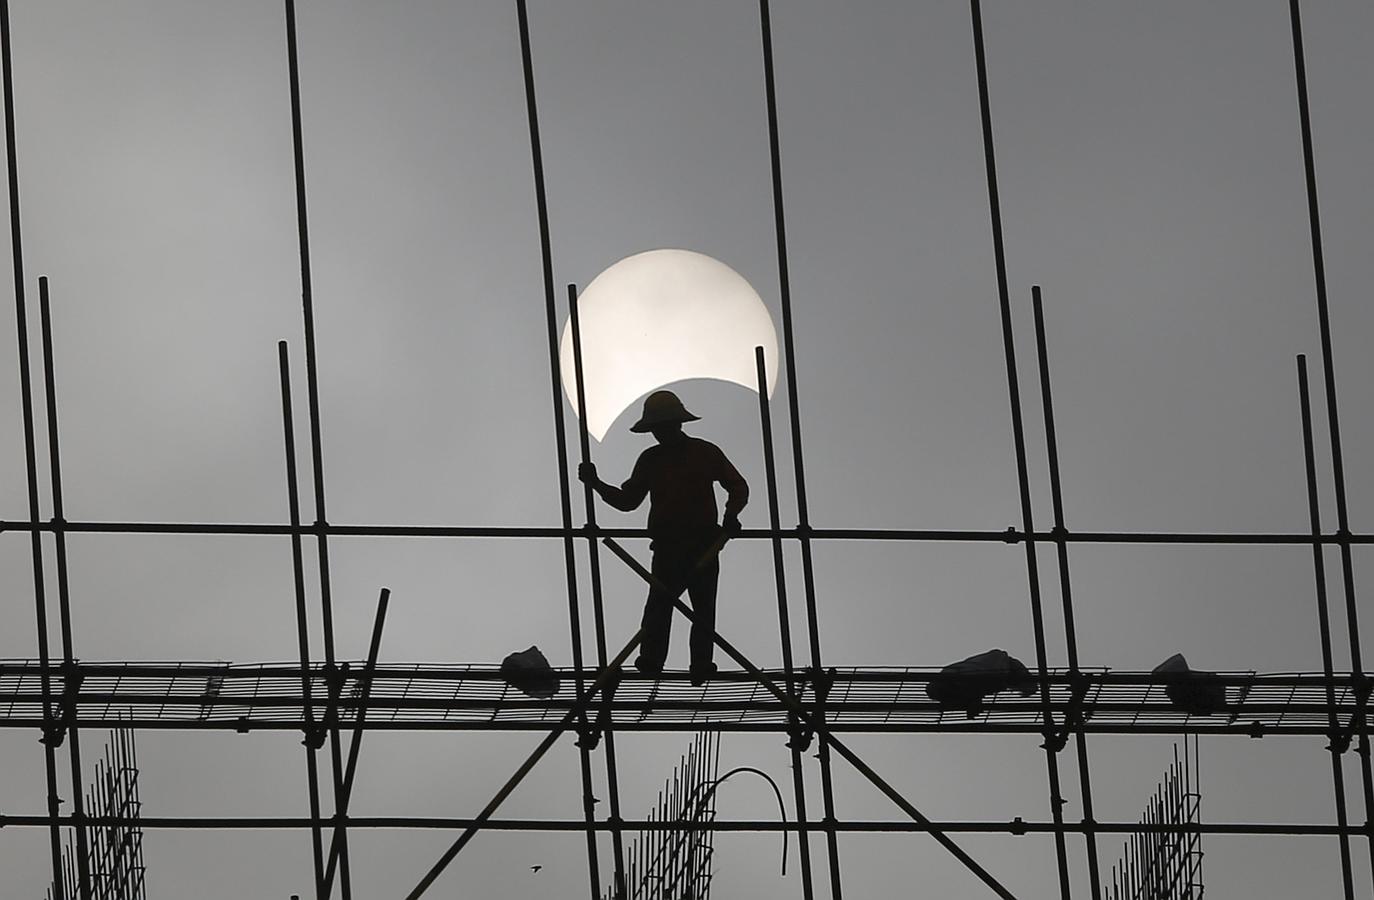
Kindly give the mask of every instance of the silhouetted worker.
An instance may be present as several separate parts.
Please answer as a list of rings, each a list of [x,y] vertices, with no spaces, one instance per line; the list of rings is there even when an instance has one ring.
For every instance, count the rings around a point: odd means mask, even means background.
[[[658,443],[641,453],[629,478],[618,488],[600,480],[592,463],[581,464],[577,475],[614,508],[627,512],[638,508],[647,495],[651,501],[647,527],[652,541],[652,573],[671,590],[685,585],[695,614],[690,636],[691,683],[700,685],[716,671],[713,656],[719,560],[714,557],[697,567],[723,527],[728,535],[740,530],[738,515],[748,501],[748,484],[716,444],[684,434],[681,424],[700,419],[688,412],[674,392],[663,390],[650,394],[644,401],[642,416],[630,431],[653,434]],[[644,633],[635,668],[646,674],[659,674],[667,657],[673,611],[672,598],[651,587],[642,618]],[[719,482],[727,492],[723,522],[718,525],[715,483]]]

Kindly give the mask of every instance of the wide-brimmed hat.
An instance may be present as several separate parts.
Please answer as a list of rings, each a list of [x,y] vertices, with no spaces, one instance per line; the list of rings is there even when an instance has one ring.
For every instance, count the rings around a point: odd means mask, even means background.
[[[652,393],[645,398],[641,418],[629,428],[632,432],[645,433],[660,425],[676,422],[681,423],[699,420],[699,417],[687,411],[675,393],[665,390],[660,390]]]

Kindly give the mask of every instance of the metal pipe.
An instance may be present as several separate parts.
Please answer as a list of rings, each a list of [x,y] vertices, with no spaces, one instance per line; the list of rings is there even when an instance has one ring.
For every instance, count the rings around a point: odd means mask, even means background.
[[[1043,725],[1034,721],[1010,722],[886,723],[875,713],[877,721],[833,722],[830,729],[838,734],[962,734],[1043,735]],[[77,723],[83,728],[124,725],[142,730],[167,731],[220,731],[251,732],[301,731],[304,720],[297,715],[273,719],[161,720],[152,718],[84,717]],[[701,730],[722,733],[788,734],[787,708],[776,706],[764,709],[778,715],[776,722],[739,721],[739,713],[758,711],[760,707],[729,707],[730,717],[722,720],[622,720],[616,724],[617,730],[641,733],[674,733]],[[556,727],[556,720],[493,719],[489,717],[461,721],[444,718],[441,705],[430,706],[439,711],[431,718],[369,722],[366,729],[387,732],[481,731],[518,732],[541,732]],[[1139,725],[1117,724],[1079,726],[1092,735],[1177,735],[1181,733],[1256,737],[1255,729],[1244,724],[1201,726],[1169,721]],[[1331,736],[1325,722],[1283,727],[1283,731],[1267,728],[1261,729],[1260,737]],[[691,711],[691,705],[678,703],[671,707],[653,701],[616,704],[615,712],[640,716],[650,710]],[[42,728],[41,717],[19,720],[0,720],[0,728]],[[534,708],[552,713],[564,712],[570,705],[566,703],[555,706]]]
[[[51,721],[53,712],[50,680],[46,672],[49,659],[45,587],[41,539],[38,529],[39,514],[38,479],[34,433],[32,388],[30,371],[15,127],[9,0],[0,0],[0,65],[3,69],[3,94],[13,277],[16,308],[16,325],[24,438],[32,565],[34,583],[36,627],[39,655],[45,670],[40,678],[43,698],[45,774],[49,815],[56,816],[58,812],[56,749],[56,726]],[[65,900],[60,832],[55,824],[49,827],[50,850],[56,900]]]
[[[595,496],[590,483],[583,483],[583,497],[587,538],[588,560],[598,666],[605,667],[607,660],[606,632],[597,528]],[[579,412],[578,425],[580,462],[591,463],[590,440],[587,421],[583,359],[577,287],[570,283],[567,288],[574,363],[575,389]],[[606,719],[603,736],[606,754],[607,786],[611,822],[619,822],[621,815],[616,745],[612,723]],[[611,832],[617,897],[623,897],[625,886],[623,833],[617,829]],[[561,424],[564,419],[562,403],[556,403],[556,416]],[[560,357],[554,356],[549,363],[558,370]],[[566,456],[559,455],[560,464],[566,471]]]
[[[1299,0],[1289,0],[1296,88],[1298,100],[1313,263],[1314,285],[1317,305],[1337,519],[1343,589],[1345,595],[1352,673],[1357,680],[1364,681],[1351,547],[1348,540],[1349,524],[1331,335],[1309,106]],[[1374,772],[1371,768],[1370,744],[1367,734],[1359,736],[1359,752],[1366,820],[1374,816]],[[1374,874],[1374,820],[1366,831],[1372,876]]]
[[[780,522],[771,415],[767,389],[764,347],[755,347],[756,372],[769,513],[770,528],[776,532]],[[788,694],[795,697],[797,687],[794,668],[782,540],[776,536],[771,540],[783,662]],[[795,809],[798,820],[807,821],[803,749],[795,732],[788,744],[791,754]],[[812,900],[814,893],[809,837],[804,836],[797,840],[804,900]],[[797,728],[797,717],[789,715],[789,728]]]
[[[1007,277],[992,125],[980,0],[970,0],[971,15],[992,237],[1001,317],[1002,333],[1023,530],[1028,534],[1034,534],[1032,505],[1029,484],[1024,432]],[[1047,729],[1053,727],[1046,674],[1047,660],[1036,548],[1033,540],[1026,540],[1025,551],[1039,684]],[[1060,788],[1056,750],[1047,743],[1045,748],[1051,812],[1056,821],[1061,821],[1063,800]],[[1062,900],[1070,900],[1071,895],[1066,846],[1061,832],[1054,837]]]
[[[812,666],[818,674],[822,671],[816,598],[798,397],[786,232],[770,11],[769,0],[760,0],[759,5],[765,84],[779,281],[779,294],[784,344],[783,361],[785,365],[793,455],[793,472],[796,489],[799,523],[798,529]],[[834,794],[829,745],[823,740],[817,749],[820,766],[824,822],[835,822]],[[834,831],[826,831],[832,900],[842,900],[842,885],[838,843]],[[825,727],[824,704],[818,706],[820,729]]]
[[[304,743],[306,754],[313,857],[317,900],[325,900],[322,836],[320,821],[319,789],[311,683],[311,670],[301,534],[292,533],[291,542],[299,655],[301,660],[301,688],[303,701]],[[278,345],[289,514],[293,526],[300,522],[293,414],[287,343],[281,340]]]
[[[1348,817],[1337,711],[1334,686],[1334,666],[1331,640],[1324,555],[1322,548],[1314,545],[1312,549],[1317,611],[1324,672],[1328,680],[1327,693],[1331,734],[1330,752],[1337,821],[1343,827],[1348,824]],[[1313,534],[1319,533],[1321,526],[1320,499],[1317,485],[1309,387],[1305,355],[1297,355],[1297,366],[1309,518]],[[1349,838],[1343,831],[1340,837],[1340,853],[1344,895],[1347,900],[1353,900],[1354,890]]]
[[[60,626],[65,674],[64,689],[73,683],[75,661],[70,599],[66,537],[63,527],[64,514],[59,435],[55,389],[55,374],[48,283],[47,277],[39,277],[40,310],[40,325],[45,386],[46,412],[55,544]],[[77,884],[82,900],[90,900],[92,891],[90,865],[90,841],[88,829],[84,822],[85,810],[81,787],[83,782],[79,730],[73,723],[78,714],[76,693],[64,690],[63,705],[64,718],[71,717],[66,726],[70,765],[75,825]]]
[[[339,524],[293,526],[281,523],[121,522],[68,521],[65,526],[66,533],[139,534],[179,534],[283,536],[295,533],[312,536],[322,532],[331,536],[526,539],[557,539],[586,536],[584,527],[397,525]],[[1374,545],[1374,533],[1326,534],[1315,537],[1306,533],[1245,532],[1165,532],[1097,531],[1068,532],[1060,536],[1051,531],[1035,531],[1030,537],[1039,543],[1061,539],[1070,544],[1213,546],[1251,546]],[[813,526],[804,534],[808,541],[851,541],[1021,544],[1027,539],[1024,532],[1013,527],[1001,530],[825,528]],[[775,536],[790,540],[801,540],[803,528],[764,529],[746,527],[731,540],[770,540]],[[53,532],[52,523],[0,519],[0,533]],[[650,535],[644,528],[602,528],[597,531],[602,536],[649,539]]]
[[[1054,522],[1056,551],[1070,678],[1080,677],[1067,542],[1062,538],[1066,530],[1052,391],[1040,286],[1032,286],[1032,296],[1039,374]],[[1080,729],[1073,728],[1084,824],[1090,826],[1084,831],[1091,896],[1096,900],[1101,897],[1101,883],[1096,835],[1091,826],[1094,819],[1091,778],[1085,733]],[[1075,723],[1065,721],[1065,727],[1070,729]]]
[[[614,824],[602,820],[588,824],[580,820],[506,819],[471,817],[348,816],[349,827],[374,829],[503,831],[569,833],[586,831],[609,832]],[[1250,822],[1143,824],[1139,822],[1103,821],[1096,826],[1100,833],[1131,835],[1136,834],[1262,836],[1335,836],[1342,832],[1337,824]],[[836,830],[847,833],[885,833],[1050,834],[1058,827],[1051,821],[1020,820],[930,820],[924,821],[846,820],[835,823]],[[288,817],[140,816],[137,823],[146,829],[199,831],[210,830],[301,830],[315,823],[332,824],[333,817]],[[715,820],[708,823],[626,819],[622,827],[650,832],[669,832],[684,829],[738,833],[823,832],[825,823],[769,820]],[[51,820],[47,815],[0,815],[4,827],[47,827]],[[128,816],[91,816],[87,820],[92,827],[117,827],[131,824]],[[57,825],[70,827],[75,823],[71,815],[56,816]],[[1066,833],[1083,833],[1082,823],[1064,823]],[[1345,833],[1358,836],[1363,833],[1363,825],[1348,825]]]
[[[517,14],[540,244],[558,473],[561,523],[568,596],[570,637],[574,664],[579,673],[582,669],[582,641],[575,553],[572,534],[570,493],[566,463],[567,451],[557,364],[557,343],[554,287],[550,236],[534,76],[530,44],[526,0],[517,0]],[[595,819],[590,750],[579,742],[579,750],[584,816],[589,823]],[[598,850],[594,834],[588,831],[587,846],[590,892],[592,900],[598,900],[600,885]],[[575,681],[575,691],[580,707],[587,696],[580,674]],[[415,896],[425,887],[423,881]],[[430,874],[437,877],[437,869]]]
[[[390,588],[383,587],[380,591],[369,647],[368,656],[359,680],[359,704],[350,743],[343,781],[342,802],[338,811],[340,815],[346,815],[351,797],[365,724],[368,699],[380,649],[380,644],[390,596]],[[336,830],[329,851],[324,878],[326,895],[330,893],[336,866],[340,858],[341,846],[339,838],[343,831]]]
[[[323,646],[326,665],[332,669],[335,664],[335,644],[327,532],[321,528],[327,520],[326,512],[313,299],[299,79],[299,68],[294,0],[284,0],[285,12],[295,180],[308,412],[310,428],[318,570],[323,631]],[[325,720],[329,736],[333,793],[336,812],[343,798],[343,781],[341,741],[337,719],[331,707],[326,709]],[[343,900],[351,900],[351,875],[346,829],[336,832],[340,861],[340,883]]]

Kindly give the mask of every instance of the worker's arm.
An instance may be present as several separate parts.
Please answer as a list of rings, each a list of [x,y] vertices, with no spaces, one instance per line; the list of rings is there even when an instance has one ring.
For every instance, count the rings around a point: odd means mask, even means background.
[[[601,480],[598,475],[594,463],[580,463],[578,470],[579,479],[590,486],[607,504],[620,511],[628,512],[640,507],[648,492],[647,483],[643,475],[641,462],[637,464],[629,479],[618,488]]]
[[[746,481],[724,454],[720,452],[719,469],[717,479],[727,492],[727,498],[724,510],[723,524],[727,531],[736,532],[740,529],[739,514],[747,504],[749,497],[749,489]]]

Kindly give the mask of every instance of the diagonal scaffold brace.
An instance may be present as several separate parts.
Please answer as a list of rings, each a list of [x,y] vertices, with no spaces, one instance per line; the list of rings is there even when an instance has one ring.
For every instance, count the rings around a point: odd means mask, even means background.
[[[368,701],[379,656],[381,639],[390,599],[390,588],[382,587],[380,593],[367,658],[359,680],[358,706],[344,774],[340,805],[335,818],[341,820],[347,817],[364,732]],[[341,859],[342,843],[342,830],[336,827],[329,848],[324,877],[324,892],[327,897],[331,895],[336,869]]]
[[[813,714],[770,679],[732,644],[717,632],[713,641],[719,647],[824,741],[910,817],[927,828],[938,842],[1003,900],[1015,900],[1015,896],[991,874],[843,743],[829,732],[818,727]],[[407,896],[405,900],[417,900],[433,883],[562,735],[591,704],[596,696],[619,678],[620,669],[644,636],[641,627],[589,686],[581,701],[572,706],[457,839]],[[686,584],[671,590],[613,539],[606,536],[602,542],[645,582],[670,596],[674,607],[690,621],[694,618],[692,610],[681,600]],[[729,537],[723,532],[698,561],[698,569],[717,556]]]

